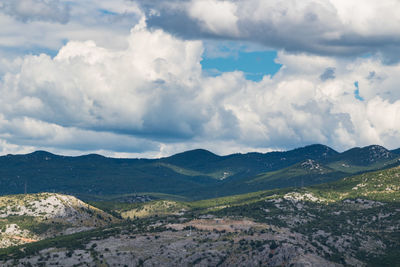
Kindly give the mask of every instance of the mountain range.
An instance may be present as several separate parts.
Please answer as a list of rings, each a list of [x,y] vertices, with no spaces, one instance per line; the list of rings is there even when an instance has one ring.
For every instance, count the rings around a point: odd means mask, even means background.
[[[282,152],[234,154],[225,156],[219,156],[207,150],[199,149],[184,152],[168,157],[157,159],[127,159],[109,158],[99,155],[93,154],[75,157],[55,155],[44,151],[38,151],[23,155],[8,155],[0,157],[0,195],[24,193],[54,192],[71,194],[87,200],[99,199],[128,200],[140,195],[159,196],[192,200],[210,198],[276,188],[291,187],[300,187],[337,180],[350,175],[397,166],[400,162],[400,149],[390,151],[383,147],[375,145],[359,148],[353,148],[344,152],[340,153],[325,145],[317,144]]]

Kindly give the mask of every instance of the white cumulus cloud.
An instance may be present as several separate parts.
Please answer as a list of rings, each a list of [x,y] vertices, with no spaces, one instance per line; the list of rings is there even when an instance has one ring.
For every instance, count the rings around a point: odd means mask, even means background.
[[[237,10],[237,6],[233,3],[228,1],[206,0],[193,0],[188,7],[188,12],[191,17],[199,22],[201,26],[204,30],[209,31],[215,34],[223,35],[228,34],[234,36],[238,35],[239,33],[237,26],[238,18],[236,14]]]
[[[400,2],[396,0],[379,1],[371,0],[362,1],[352,0],[212,0],[194,0],[188,1],[174,0],[159,2],[138,1],[147,12],[149,16],[149,24],[189,38],[204,38],[229,39],[256,42],[267,47],[295,52],[304,52],[325,55],[357,56],[369,53],[381,53],[387,62],[394,62],[399,60],[398,54],[400,45],[400,23],[398,16],[400,9]]]
[[[22,152],[31,147],[45,147],[53,150],[98,151],[133,153],[158,156],[196,147],[204,147],[223,154],[238,151],[260,150],[267,151],[273,148],[291,148],[312,143],[324,143],[340,150],[356,145],[381,144],[391,148],[400,147],[400,96],[396,85],[399,81],[400,64],[384,65],[379,57],[360,58],[356,60],[304,54],[292,54],[280,51],[277,60],[282,66],[281,70],[272,77],[268,75],[258,82],[247,80],[242,72],[228,72],[216,77],[207,76],[202,70],[200,62],[204,51],[202,41],[182,40],[160,29],[149,29],[143,20],[134,27],[126,38],[127,48],[113,49],[99,45],[94,41],[71,41],[62,47],[54,58],[47,55],[28,55],[12,63],[3,66],[5,74],[0,81],[0,138],[3,151],[15,151],[15,146],[20,146]],[[320,79],[328,68],[335,73],[328,79]],[[359,94],[364,100],[356,99],[354,82],[358,82]]]

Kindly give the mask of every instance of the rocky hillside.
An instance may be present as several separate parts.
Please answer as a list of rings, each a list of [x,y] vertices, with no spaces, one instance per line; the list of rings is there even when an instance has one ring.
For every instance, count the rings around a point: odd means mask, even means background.
[[[128,205],[117,203],[115,207],[124,207],[119,212],[130,219],[121,224],[99,229],[62,236],[16,247],[0,250],[0,263],[5,266],[24,265],[53,265],[57,264],[65,266],[81,265],[90,266],[178,266],[353,266],[398,266],[400,245],[400,167],[348,177],[338,181],[316,186],[265,191],[193,202],[176,202],[158,200],[144,203],[133,203]],[[129,205],[135,208],[129,210]]]
[[[237,220],[226,218],[209,218],[178,223],[166,224],[162,227],[155,227],[155,221],[148,221],[146,227],[140,226],[125,227],[122,231],[112,231],[111,235],[102,233],[100,239],[97,235],[75,241],[78,248],[49,247],[40,250],[30,247],[28,248],[36,253],[21,258],[9,259],[2,262],[3,266],[12,266],[18,264],[22,266],[36,265],[87,266],[238,266],[289,266],[293,264],[297,266],[341,266],[318,255],[317,248],[309,243],[306,237],[300,234],[290,232],[290,230],[248,220]],[[61,244],[65,240],[56,240]]]
[[[74,232],[87,230],[93,228],[107,225],[111,223],[118,222],[116,218],[94,207],[87,204],[72,196],[52,193],[42,193],[38,194],[14,195],[0,197],[0,247],[6,247],[12,245],[27,243],[62,234],[69,234]]]

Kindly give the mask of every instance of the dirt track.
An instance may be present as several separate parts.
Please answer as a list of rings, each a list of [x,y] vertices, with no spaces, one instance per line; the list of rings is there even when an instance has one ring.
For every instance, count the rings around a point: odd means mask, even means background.
[[[18,236],[13,235],[8,237],[10,237],[10,238],[19,240],[23,241],[27,243],[37,242],[38,240],[26,238]]]

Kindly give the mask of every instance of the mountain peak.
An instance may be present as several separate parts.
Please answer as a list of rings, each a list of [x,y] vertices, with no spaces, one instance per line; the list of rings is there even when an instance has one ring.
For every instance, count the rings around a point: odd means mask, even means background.
[[[324,149],[331,149],[330,147],[322,144],[310,144],[312,145],[307,145],[302,148],[309,148]]]
[[[370,154],[371,159],[385,159],[392,158],[393,156],[393,155],[390,151],[383,147],[378,145],[371,145],[369,146],[363,148],[363,149],[368,151]]]
[[[316,160],[325,159],[335,155],[339,154],[338,152],[331,148],[325,145],[319,144],[313,144],[307,146],[295,149],[287,152],[287,153],[302,154],[306,155],[311,159]]]
[[[91,153],[92,154],[81,155],[83,156],[78,156],[79,158],[92,159],[104,159],[108,158],[104,156],[99,154]]]
[[[161,159],[163,161],[176,165],[187,165],[191,166],[199,164],[205,164],[209,162],[215,161],[221,158],[221,157],[207,150],[203,149],[195,149],[193,150],[187,151],[173,155],[169,157]]]
[[[400,148],[396,149],[390,151],[395,154],[400,154]]]
[[[219,157],[219,156],[207,150],[203,149],[195,149],[191,150],[179,153],[174,155],[168,158],[177,157],[197,157],[201,158],[206,157]]]
[[[389,150],[382,146],[378,145],[370,145],[362,148],[363,149],[373,151],[379,151],[384,152],[382,151],[388,152]]]
[[[26,154],[26,157],[35,159],[40,160],[50,160],[54,158],[59,157],[59,156],[46,151],[40,150],[36,151],[35,151],[29,154]]]
[[[56,154],[53,154],[47,151],[42,150],[38,150],[36,151],[35,151],[31,153],[27,154],[28,155],[46,155],[50,156],[53,155],[53,156]]]
[[[395,158],[396,156],[395,154],[388,150],[384,147],[379,145],[368,145],[370,146],[362,147],[363,148],[357,147],[353,148],[346,151],[341,154],[343,156],[349,160],[352,164],[359,165],[366,165],[382,160]]]

